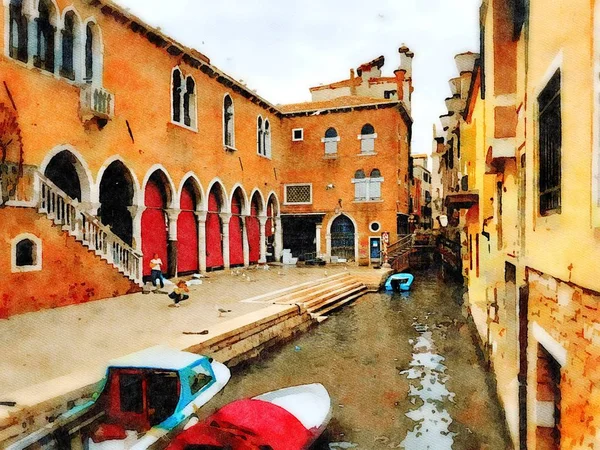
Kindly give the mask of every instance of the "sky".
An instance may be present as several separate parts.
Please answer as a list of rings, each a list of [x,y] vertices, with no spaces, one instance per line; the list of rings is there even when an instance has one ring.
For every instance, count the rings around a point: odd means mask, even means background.
[[[453,55],[466,51],[477,52],[479,47],[478,11],[481,0],[220,0],[113,0],[149,24],[183,44],[198,50],[210,58],[211,63],[243,83],[274,105],[310,101],[309,87],[326,84],[348,78],[350,70],[381,55],[385,56],[384,76],[392,76],[399,63],[398,47],[405,44],[414,52],[412,114],[414,120],[412,153],[428,153],[432,147],[432,127],[446,111],[444,101],[450,94],[448,79],[458,76]]]

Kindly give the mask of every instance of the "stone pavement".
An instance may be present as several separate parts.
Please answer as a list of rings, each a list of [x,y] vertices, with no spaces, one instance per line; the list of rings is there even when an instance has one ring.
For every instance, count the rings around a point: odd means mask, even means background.
[[[108,360],[155,345],[170,341],[186,332],[200,332],[231,319],[270,306],[266,303],[240,302],[242,300],[348,270],[371,273],[374,269],[339,266],[312,267],[270,266],[270,270],[260,269],[238,269],[209,273],[202,285],[190,286],[190,299],[181,303],[181,308],[168,307],[173,303],[166,294],[156,293],[145,294],[139,293],[77,305],[14,316],[0,322],[0,401],[9,401],[8,394],[14,391],[50,380],[77,371],[98,369],[100,376]],[[218,306],[232,311],[219,317]]]

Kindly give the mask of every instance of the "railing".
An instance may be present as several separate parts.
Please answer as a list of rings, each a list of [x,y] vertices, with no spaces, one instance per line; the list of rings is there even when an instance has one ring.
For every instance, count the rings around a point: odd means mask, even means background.
[[[414,243],[414,235],[401,236],[397,236],[399,240],[387,246],[387,260],[393,270],[397,272],[408,268],[410,264],[410,256]]]
[[[95,217],[81,208],[78,201],[71,198],[42,174],[37,174],[40,181],[40,195],[38,207],[39,212],[45,213],[48,217],[83,244],[109,263],[113,265],[126,276],[137,283],[142,283],[141,262],[142,255],[121,239]]]
[[[106,90],[106,89],[88,84],[84,84],[81,89],[81,108],[83,117],[94,116],[106,119],[111,118],[114,114],[114,95]]]

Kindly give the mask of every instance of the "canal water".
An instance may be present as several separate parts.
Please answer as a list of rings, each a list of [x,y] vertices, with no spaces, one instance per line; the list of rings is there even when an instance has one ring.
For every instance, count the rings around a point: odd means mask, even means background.
[[[204,415],[235,399],[254,396],[267,391],[300,384],[320,382],[328,389],[332,400],[332,418],[322,438],[313,446],[314,450],[354,449],[371,450],[394,448],[444,450],[503,450],[511,448],[500,408],[493,392],[493,379],[480,363],[469,326],[461,313],[462,290],[457,286],[444,283],[432,271],[416,275],[412,290],[408,293],[378,293],[365,295],[357,303],[334,314],[326,321],[290,342],[264,353],[257,359],[233,370],[232,378],[222,394],[215,397],[202,411]]]

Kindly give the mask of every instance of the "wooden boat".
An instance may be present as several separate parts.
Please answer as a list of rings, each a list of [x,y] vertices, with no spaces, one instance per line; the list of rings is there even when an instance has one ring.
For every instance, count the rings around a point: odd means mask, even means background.
[[[183,427],[193,414],[223,388],[230,378],[230,371],[225,365],[204,356],[176,350],[165,346],[156,346],[113,360],[109,364],[101,390],[96,399],[74,408],[57,418],[50,429],[45,428],[10,446],[11,450],[24,449],[33,444],[46,448],[104,450],[146,449],[175,430]]]
[[[386,282],[385,287],[386,291],[409,291],[414,279],[414,275],[407,273],[398,273],[390,276]]]
[[[327,390],[320,384],[309,384],[272,391],[249,399],[238,400],[225,406],[203,421],[189,428],[175,438],[167,448],[169,450],[209,449],[214,450],[226,449],[231,450],[306,450],[321,435],[328,423],[331,416],[331,402]]]

